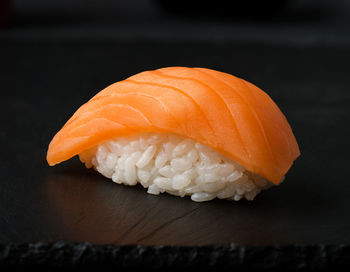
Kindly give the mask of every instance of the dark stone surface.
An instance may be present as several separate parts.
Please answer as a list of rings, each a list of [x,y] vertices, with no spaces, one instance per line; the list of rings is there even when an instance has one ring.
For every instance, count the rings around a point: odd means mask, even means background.
[[[88,243],[69,243],[61,241],[53,243],[10,244],[0,247],[0,269],[13,268],[19,269],[40,268],[62,270],[69,268],[76,269],[86,269],[90,268],[97,269],[120,270],[140,268],[147,271],[168,270],[186,270],[205,269],[225,271],[325,271],[331,269],[333,271],[350,269],[350,245],[305,245],[271,246],[259,247],[230,244],[215,246],[188,247],[184,246],[151,246],[131,245],[127,246],[107,245],[96,245]]]
[[[350,50],[343,48],[266,46],[258,44],[243,44],[217,45],[182,43],[126,43],[24,42],[0,42],[0,84],[2,91],[0,114],[1,122],[0,140],[2,151],[0,159],[1,176],[0,205],[0,243],[67,240],[79,242],[156,245],[200,245],[234,243],[246,245],[327,244],[350,244],[350,219],[348,211],[350,190],[348,173],[350,128],[348,124],[350,119],[350,97],[348,77],[348,64],[350,60]],[[188,198],[181,198],[163,194],[159,196],[148,195],[141,186],[130,187],[115,184],[92,170],[87,169],[75,158],[55,167],[49,167],[45,159],[47,147],[52,137],[79,106],[104,87],[114,82],[141,71],[170,65],[204,66],[232,73],[253,82],[269,93],[286,115],[294,131],[302,153],[281,185],[263,192],[252,202],[247,201],[233,202],[217,200],[206,203],[194,203]]]

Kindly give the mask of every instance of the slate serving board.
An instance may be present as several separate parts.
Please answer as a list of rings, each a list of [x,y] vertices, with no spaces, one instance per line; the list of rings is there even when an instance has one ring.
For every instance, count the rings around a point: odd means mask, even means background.
[[[336,255],[346,264],[350,239],[350,218],[348,209],[350,205],[349,154],[350,122],[348,64],[350,60],[350,50],[345,47],[297,46],[268,45],[251,43],[243,44],[226,44],[182,42],[172,43],[154,43],[145,41],[141,43],[68,41],[57,42],[28,40],[24,41],[6,40],[0,44],[1,125],[0,136],[1,147],[0,226],[1,261],[22,256],[19,252],[33,252],[34,245],[44,250],[57,247],[57,240],[74,251],[82,245],[90,249],[94,246],[104,252],[106,243],[122,249],[124,245],[138,245],[129,250],[144,248],[153,251],[159,246],[186,247],[213,254],[203,248],[227,250],[233,246],[257,250],[269,248],[271,252],[259,256],[280,256],[273,250],[294,247],[297,257],[308,248],[317,251],[316,257],[329,256],[322,267],[336,262]],[[207,67],[234,74],[254,83],[269,93],[287,117],[299,142],[302,155],[296,162],[282,184],[264,192],[251,202],[245,200],[237,202],[218,200],[202,203],[192,202],[188,197],[180,198],[165,194],[158,196],[148,195],[141,186],[129,187],[115,184],[92,170],[87,169],[75,158],[51,169],[45,162],[47,146],[53,136],[78,107],[107,85],[144,70],[176,65]],[[45,244],[32,244],[40,241]]]

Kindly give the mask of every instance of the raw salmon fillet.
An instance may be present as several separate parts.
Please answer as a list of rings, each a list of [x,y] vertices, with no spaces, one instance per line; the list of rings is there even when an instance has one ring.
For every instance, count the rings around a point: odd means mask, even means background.
[[[270,97],[264,92],[253,84],[229,74],[205,68],[169,67],[137,74],[107,87],[79,108],[52,140],[49,146],[47,154],[47,161],[52,166],[68,159],[103,142],[116,137],[148,132],[171,133],[183,136],[210,147],[245,167],[249,171],[258,174],[272,182],[278,184],[300,154],[298,145],[287,119]]]

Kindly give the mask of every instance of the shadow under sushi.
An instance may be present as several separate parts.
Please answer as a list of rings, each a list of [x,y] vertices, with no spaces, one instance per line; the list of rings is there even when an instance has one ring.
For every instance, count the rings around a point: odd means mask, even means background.
[[[238,202],[217,199],[207,202],[198,203],[193,201],[188,197],[182,198],[163,193],[157,196],[147,194],[145,189],[141,185],[129,186],[116,184],[91,169],[85,169],[84,166],[73,163],[68,166],[64,165],[52,170],[45,181],[50,208],[53,210],[50,216],[51,223],[54,227],[54,236],[58,239],[73,241],[86,241],[94,243],[136,244],[151,245],[202,245],[211,244],[234,243],[249,245],[264,245],[273,244],[278,241],[287,244],[291,242],[302,243],[310,238],[312,227],[319,218],[322,223],[322,214],[325,208],[325,195],[313,192],[312,187],[304,186],[302,190],[294,179],[298,178],[291,174],[287,182],[262,192],[254,201],[242,200]],[[318,237],[311,238],[316,241]],[[310,196],[314,197],[311,202]]]

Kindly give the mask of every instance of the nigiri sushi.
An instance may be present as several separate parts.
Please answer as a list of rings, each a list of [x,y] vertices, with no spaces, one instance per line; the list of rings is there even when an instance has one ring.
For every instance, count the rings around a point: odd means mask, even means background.
[[[47,162],[52,166],[78,155],[80,159],[88,168],[92,167],[106,177],[119,184],[132,185],[141,184],[151,194],[167,193],[183,197],[187,195],[194,201],[207,201],[215,198],[235,200],[245,199],[252,200],[262,190],[280,183],[300,153],[298,145],[287,119],[270,97],[256,86],[242,79],[226,73],[206,68],[169,67],[142,72],[106,87],[78,109],[51,141],[47,153]]]

